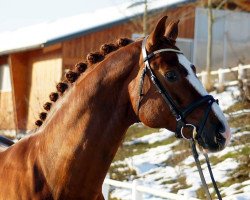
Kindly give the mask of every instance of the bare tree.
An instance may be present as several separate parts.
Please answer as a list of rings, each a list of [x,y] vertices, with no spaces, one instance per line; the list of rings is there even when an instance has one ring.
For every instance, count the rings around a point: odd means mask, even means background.
[[[207,49],[206,66],[206,74],[207,74],[205,82],[205,87],[207,90],[211,90],[212,89],[211,74],[211,66],[212,48],[212,40],[213,18],[212,7],[211,0],[208,0],[208,30],[207,45]]]
[[[140,22],[138,22],[138,18],[136,21],[132,20],[131,20],[133,24],[136,28],[137,29],[138,29],[140,33],[142,29],[143,33],[143,34],[145,37],[148,33],[148,1],[146,0],[142,0],[144,1],[137,1],[131,4],[128,8],[128,9],[131,8],[142,5],[143,3],[144,5],[144,11],[142,21],[142,27]]]
[[[143,34],[145,37],[148,33],[147,17],[148,13],[148,9],[147,0],[144,0],[144,8],[143,23]]]

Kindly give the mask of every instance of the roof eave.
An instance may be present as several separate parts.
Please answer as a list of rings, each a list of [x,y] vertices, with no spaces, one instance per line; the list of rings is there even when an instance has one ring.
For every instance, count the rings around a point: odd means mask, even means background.
[[[48,46],[52,45],[59,42],[64,42],[62,41],[73,39],[82,36],[101,30],[107,28],[109,28],[116,25],[130,21],[132,19],[134,19],[142,16],[143,14],[142,12],[141,14],[135,15],[134,16],[126,17],[122,19],[108,23],[88,29],[80,31],[66,35],[49,40],[43,43],[33,45],[29,46],[12,49],[0,52],[0,56],[11,54],[15,53],[20,52],[37,49]],[[169,9],[195,2],[198,0],[187,0],[187,1],[175,3],[175,4],[170,5],[155,9],[149,11],[149,13],[153,13],[164,9]]]
[[[133,16],[127,17],[124,18],[119,20],[104,24],[100,26],[94,27],[90,29],[79,31],[72,34],[69,34],[64,36],[49,40],[43,45],[46,46],[52,45],[59,42],[63,42],[63,41],[72,39],[89,34],[107,28],[109,28],[116,25],[130,21],[132,19],[134,19],[143,16],[143,13],[141,13]],[[149,11],[149,14],[152,13],[162,10],[166,9],[166,8],[170,9],[180,6],[195,2],[198,0],[186,0],[188,1],[180,2],[159,8],[153,9]]]
[[[44,46],[43,42],[42,44],[37,44],[25,47],[22,47],[8,50],[0,52],[0,56],[2,56],[16,53],[21,52],[33,50],[43,48],[41,47],[45,47]]]

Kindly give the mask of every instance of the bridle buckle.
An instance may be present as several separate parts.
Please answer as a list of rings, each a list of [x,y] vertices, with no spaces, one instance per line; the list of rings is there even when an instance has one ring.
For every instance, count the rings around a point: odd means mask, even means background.
[[[176,117],[176,121],[180,121],[182,119],[181,115],[179,115]]]

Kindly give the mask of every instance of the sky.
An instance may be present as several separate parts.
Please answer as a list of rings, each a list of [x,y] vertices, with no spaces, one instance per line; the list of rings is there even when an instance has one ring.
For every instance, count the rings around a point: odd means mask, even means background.
[[[72,16],[86,12],[90,12],[96,9],[99,9],[103,7],[113,6],[129,0],[0,0],[0,32],[14,30],[22,27],[44,22],[55,20],[63,17],[67,17]]]

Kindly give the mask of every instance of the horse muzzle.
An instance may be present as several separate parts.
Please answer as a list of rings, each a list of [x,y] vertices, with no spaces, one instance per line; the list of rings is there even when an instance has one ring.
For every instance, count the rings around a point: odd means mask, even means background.
[[[218,126],[210,126],[212,127],[208,129],[204,129],[202,133],[199,135],[197,135],[195,139],[197,140],[199,145],[205,149],[207,151],[212,152],[216,152],[224,149],[228,144],[230,140],[231,136],[230,129],[227,127],[225,127],[220,125]]]

